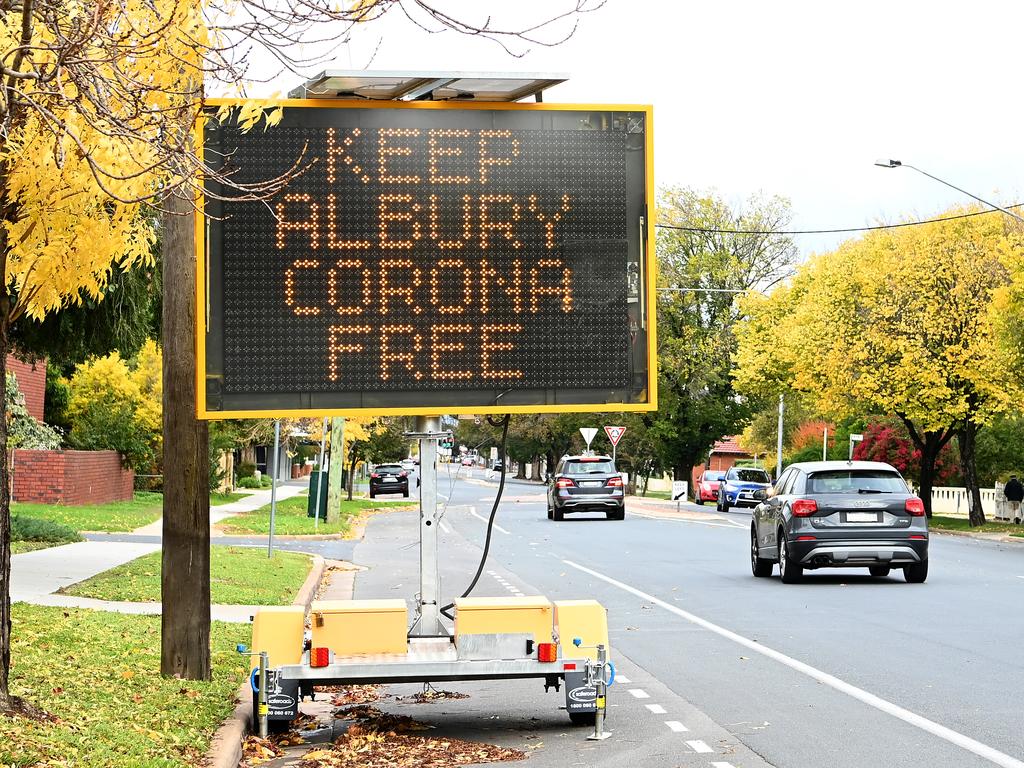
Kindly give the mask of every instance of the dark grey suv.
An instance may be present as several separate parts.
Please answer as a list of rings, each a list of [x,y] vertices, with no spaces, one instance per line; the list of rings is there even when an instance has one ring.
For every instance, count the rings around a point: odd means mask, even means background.
[[[753,512],[751,530],[751,565],[754,576],[764,577],[772,575],[774,563],[778,562],[783,583],[799,582],[805,569],[866,566],[873,576],[884,577],[894,568],[902,568],[907,582],[924,583],[928,572],[928,530],[923,501],[913,494],[896,469],[885,463],[831,461],[800,463],[789,466],[772,488],[756,492],[759,502]]]
[[[566,513],[604,511],[609,520],[624,520],[624,489],[622,477],[616,470],[613,460],[608,456],[577,456],[565,456],[559,463],[550,481],[547,493],[548,519],[561,521]]]

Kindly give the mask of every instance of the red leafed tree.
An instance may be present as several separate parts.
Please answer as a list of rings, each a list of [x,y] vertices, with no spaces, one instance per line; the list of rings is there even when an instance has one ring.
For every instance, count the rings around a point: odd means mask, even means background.
[[[854,449],[854,459],[883,462],[892,465],[905,477],[917,484],[919,480],[921,463],[921,451],[914,446],[905,427],[899,422],[884,420],[875,420],[868,423],[864,430],[864,439]],[[957,458],[951,445],[947,444],[940,453],[936,462],[935,483],[940,485],[945,483],[957,473]]]

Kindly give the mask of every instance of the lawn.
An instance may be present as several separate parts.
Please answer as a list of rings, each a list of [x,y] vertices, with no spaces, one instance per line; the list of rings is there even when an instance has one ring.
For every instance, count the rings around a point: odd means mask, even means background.
[[[217,506],[248,498],[252,494],[248,493],[233,492],[225,493],[218,493],[211,493],[210,500],[211,506]]]
[[[307,577],[311,565],[309,555],[277,551],[269,560],[265,549],[213,546],[211,552],[211,600],[215,604],[262,605],[290,604]],[[105,600],[143,602],[158,602],[161,595],[161,552],[156,552],[122,565],[62,590],[66,594]]]
[[[78,531],[96,531],[117,532],[130,531],[148,524],[160,518],[162,514],[162,494],[149,492],[135,492],[133,500],[103,504],[76,506],[69,506],[19,502],[11,504],[11,513],[49,520],[65,524]]]
[[[389,509],[410,507],[410,501],[394,502],[381,502],[364,500],[342,501],[340,519],[338,523],[328,524],[321,519],[318,528],[314,530],[315,519],[307,517],[308,498],[304,495],[288,498],[278,503],[275,521],[275,535],[346,534],[350,528],[352,520],[366,510]],[[227,533],[243,535],[250,534],[262,535],[269,533],[270,511],[270,504],[257,510],[224,519],[217,527]]]
[[[70,542],[32,541],[11,541],[11,554],[14,555],[62,545]]]
[[[1024,526],[1008,523],[988,521],[984,526],[976,527],[971,527],[967,518],[941,516],[935,515],[928,520],[929,529],[941,531],[963,531],[975,533],[987,533],[1008,534],[1018,537],[1024,537]]]
[[[13,608],[12,691],[59,718],[53,723],[0,716],[0,766],[74,766],[78,768],[182,768],[198,765],[219,723],[233,710],[235,693],[244,677],[248,661],[235,654],[235,644],[249,642],[249,626],[214,622],[212,630],[213,681],[195,682],[160,677],[160,618],[16,604]]]

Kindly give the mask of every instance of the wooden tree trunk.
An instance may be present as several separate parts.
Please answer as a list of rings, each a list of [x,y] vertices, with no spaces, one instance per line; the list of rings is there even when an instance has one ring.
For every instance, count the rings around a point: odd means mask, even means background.
[[[7,403],[4,395],[0,400],[0,492],[0,594],[0,661],[0,709],[7,711],[13,709],[9,692],[9,677],[11,654],[11,610],[10,587],[11,559],[11,528],[10,505],[11,498],[7,457],[8,442]],[[6,382],[6,360],[9,348],[9,301],[4,290],[4,295],[0,300],[0,382]],[[6,258],[0,271],[4,279],[2,285],[6,285]]]
[[[353,445],[351,452],[351,456],[349,466],[347,490],[347,498],[350,502],[353,498],[354,480],[355,467],[358,461],[358,457]]]
[[[196,339],[194,216],[187,201],[171,196],[166,201],[163,240],[163,408],[164,504],[163,509],[161,674],[203,681],[211,678],[210,643],[210,523],[208,476],[208,432],[206,423],[196,419]]]
[[[982,504],[976,464],[976,438],[980,427],[969,420],[957,430],[957,437],[961,458],[961,468],[968,497],[969,522],[971,527],[980,526],[986,524],[986,518]]]
[[[326,515],[326,522],[330,524],[338,522],[340,518],[343,484],[342,485],[344,463],[345,441],[345,419],[341,417],[333,417],[331,424],[331,446],[328,476],[328,493]],[[351,492],[347,498],[351,499]]]
[[[932,437],[932,433],[926,433],[926,438],[918,447],[921,452],[920,486],[919,494],[923,502],[927,517],[932,517],[932,492],[938,456],[941,449],[938,445],[938,441]]]

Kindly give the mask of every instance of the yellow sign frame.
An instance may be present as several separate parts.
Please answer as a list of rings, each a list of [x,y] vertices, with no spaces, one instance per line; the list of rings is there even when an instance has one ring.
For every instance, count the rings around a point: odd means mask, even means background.
[[[196,262],[196,360],[197,418],[204,420],[255,418],[280,418],[423,415],[436,415],[440,412],[456,415],[474,414],[635,412],[656,410],[658,377],[656,339],[656,298],[657,266],[653,220],[655,216],[655,194],[653,156],[653,106],[622,104],[568,104],[501,102],[378,101],[319,99],[258,99],[211,98],[206,101],[206,107],[242,107],[256,102],[264,109],[285,108],[371,109],[376,108],[428,110],[583,111],[643,112],[645,116],[645,203],[650,221],[645,222],[645,293],[647,328],[647,361],[648,379],[647,400],[634,403],[597,403],[546,405],[510,405],[480,406],[367,408],[347,409],[306,409],[209,411],[206,402],[205,339],[208,328],[209,309],[208,298],[207,219],[201,212],[205,210],[205,201],[200,188],[196,193],[195,240]],[[195,146],[203,151],[203,117],[195,125]]]

